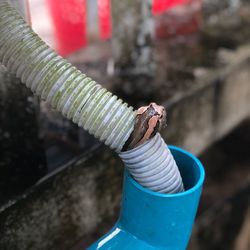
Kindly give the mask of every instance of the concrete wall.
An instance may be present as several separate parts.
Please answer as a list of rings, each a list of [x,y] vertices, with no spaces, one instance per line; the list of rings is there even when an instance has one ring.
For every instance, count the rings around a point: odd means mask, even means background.
[[[221,138],[229,132],[243,120],[250,116],[250,73],[249,69],[250,65],[249,59],[250,51],[250,46],[245,46],[240,48],[235,52],[231,54],[227,59],[228,66],[221,70],[207,71],[207,78],[199,79],[203,84],[166,102],[165,105],[169,110],[168,115],[170,125],[163,133],[168,142],[181,146],[196,154],[200,153],[215,141]]]

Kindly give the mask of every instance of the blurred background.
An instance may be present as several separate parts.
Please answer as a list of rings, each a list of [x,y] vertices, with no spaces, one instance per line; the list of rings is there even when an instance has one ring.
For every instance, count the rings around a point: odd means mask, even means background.
[[[168,127],[161,133],[167,143],[179,146],[197,155],[204,164],[207,176],[195,225],[189,246],[190,250],[223,250],[250,250],[250,28],[250,2],[246,0],[50,0],[10,0],[27,21],[43,40],[79,69],[136,108],[153,101],[164,105],[167,110]],[[87,133],[36,98],[13,76],[8,73],[4,67],[0,65],[0,243],[0,249],[56,249],[84,249],[112,227],[118,216],[122,183],[123,167],[117,156]]]

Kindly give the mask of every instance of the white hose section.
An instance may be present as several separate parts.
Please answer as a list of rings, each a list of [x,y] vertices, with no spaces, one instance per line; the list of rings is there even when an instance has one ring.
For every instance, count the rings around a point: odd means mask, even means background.
[[[135,113],[132,108],[95,82],[90,78],[83,74],[64,59],[59,56],[40,39],[25,22],[15,9],[10,6],[6,0],[0,0],[0,61],[6,67],[8,71],[15,74],[29,88],[37,95],[51,104],[51,106],[73,121],[110,147],[119,153],[133,130],[135,119]],[[183,191],[183,186],[179,171],[172,156],[159,134],[157,136],[135,149],[125,152],[119,154],[132,175],[140,184],[154,191],[165,193],[173,193]]]
[[[156,192],[165,193],[175,193],[182,192],[184,189],[181,176],[175,161],[172,155],[159,133],[157,133],[153,138],[147,141],[143,144],[134,149],[124,152],[119,153],[119,155],[122,159],[125,165],[134,179],[144,187]]]
[[[128,105],[98,84],[90,78],[83,74],[64,59],[59,56],[40,39],[31,29],[20,16],[14,8],[10,7],[5,0],[1,0],[0,5],[0,60],[6,67],[8,71],[16,75],[30,89],[43,100],[46,100],[54,108],[83,128],[110,147],[118,152],[120,151],[133,130],[135,115],[132,107],[128,107]]]

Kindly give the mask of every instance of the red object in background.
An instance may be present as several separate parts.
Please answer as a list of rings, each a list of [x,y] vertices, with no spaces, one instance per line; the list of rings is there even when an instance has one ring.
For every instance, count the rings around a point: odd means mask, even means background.
[[[167,6],[168,10],[163,12],[162,6],[157,6],[157,11],[162,11],[161,15],[160,12],[155,15],[155,31],[156,37],[161,39],[165,39],[173,37],[180,35],[185,35],[196,32],[199,28],[201,23],[201,0],[176,0],[176,6],[171,5],[171,7]],[[168,1],[154,0],[155,6],[157,2],[169,2],[173,3],[174,1]]]
[[[86,0],[47,0],[48,5],[51,15],[52,20],[54,25],[54,29],[56,44],[56,49],[59,54],[63,56],[69,55],[71,53],[87,45],[87,39],[86,16]]]
[[[56,45],[56,49],[63,57],[87,45],[87,12],[86,0],[47,0],[51,15],[52,20],[54,24],[54,29]],[[155,33],[158,38],[168,38],[180,34],[184,35],[195,31],[200,27],[201,13],[201,0],[153,0],[152,8],[152,12],[156,19]],[[111,0],[98,0],[98,11],[99,35],[102,40],[106,40],[112,37],[112,32],[111,3]],[[179,9],[177,11],[171,11]]]
[[[100,38],[103,40],[109,39],[111,36],[112,29],[111,26],[111,5],[110,0],[98,0],[98,14],[99,24]]]
[[[152,11],[154,15],[163,13],[164,12],[171,8],[172,8],[180,4],[186,3],[186,2],[190,0],[153,0],[153,2]]]

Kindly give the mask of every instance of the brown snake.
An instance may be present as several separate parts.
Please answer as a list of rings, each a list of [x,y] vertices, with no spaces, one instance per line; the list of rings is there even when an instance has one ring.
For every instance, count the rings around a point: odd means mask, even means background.
[[[159,131],[164,127],[166,126],[166,111],[164,107],[160,106],[155,103],[151,103],[147,106],[144,106],[138,109],[136,113],[136,117],[135,122],[134,129],[129,138],[125,144],[122,150],[122,151],[126,151],[134,148],[142,144],[147,140],[151,138]]]

